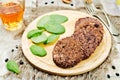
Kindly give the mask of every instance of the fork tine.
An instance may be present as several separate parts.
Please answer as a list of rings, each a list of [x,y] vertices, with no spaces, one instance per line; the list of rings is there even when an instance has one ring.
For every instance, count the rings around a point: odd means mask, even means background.
[[[86,8],[87,12],[91,15],[92,15],[90,10],[87,6]]]
[[[94,15],[95,11],[92,6],[91,4],[90,8],[92,13],[93,13]]]
[[[88,13],[88,14],[93,15],[95,11],[94,10],[90,4],[86,4],[84,1],[84,5]]]
[[[89,6],[86,6],[86,9],[89,14],[93,15],[94,13],[93,9]]]
[[[92,6],[93,5],[89,5],[88,7],[94,15],[95,11]]]
[[[85,8],[90,15],[91,13],[91,11],[89,7],[87,7],[89,6],[84,3]]]

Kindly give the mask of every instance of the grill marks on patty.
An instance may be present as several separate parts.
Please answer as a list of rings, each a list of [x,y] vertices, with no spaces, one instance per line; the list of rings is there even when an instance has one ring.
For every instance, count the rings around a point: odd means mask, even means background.
[[[81,61],[88,58],[92,53],[94,53],[95,50],[98,45],[99,47],[100,42],[102,41],[103,35],[103,30],[104,32],[102,24],[96,19],[88,17],[85,18],[81,18],[76,22],[75,26],[75,30],[72,36],[68,37],[58,41],[54,48],[53,53],[53,60],[57,66],[64,68],[69,68],[74,66]]]

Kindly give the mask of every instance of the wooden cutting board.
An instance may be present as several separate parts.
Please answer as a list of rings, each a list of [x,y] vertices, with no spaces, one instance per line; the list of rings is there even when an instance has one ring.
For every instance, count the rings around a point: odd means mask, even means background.
[[[75,66],[71,68],[65,69],[59,67],[54,64],[52,57],[52,51],[56,43],[53,45],[49,45],[44,47],[47,51],[47,55],[44,57],[39,57],[32,54],[29,48],[33,43],[28,39],[27,38],[27,33],[31,30],[36,28],[36,25],[39,19],[44,16],[46,15],[53,14],[58,14],[66,16],[70,19],[69,20],[63,24],[61,25],[64,25],[66,30],[66,32],[65,33],[61,35],[59,39],[61,39],[72,35],[74,31],[75,22],[79,19],[78,18],[88,17],[92,17],[89,15],[78,11],[66,10],[60,10],[62,11],[57,11],[48,13],[41,16],[40,16],[28,25],[28,26],[24,32],[22,38],[22,48],[24,55],[31,64],[32,64],[39,69],[47,72],[52,73],[59,75],[65,76],[76,75],[84,73],[89,71],[95,68],[101,64],[107,57],[109,54],[109,52],[111,48],[111,36],[109,32],[105,26],[104,29],[104,36],[102,41],[93,54],[87,59],[82,61],[78,64]]]

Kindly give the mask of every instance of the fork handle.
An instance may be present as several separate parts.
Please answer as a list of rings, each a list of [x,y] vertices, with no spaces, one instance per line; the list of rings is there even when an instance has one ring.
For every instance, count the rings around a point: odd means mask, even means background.
[[[108,16],[103,9],[103,12],[108,22],[109,27],[113,35],[119,35],[119,34],[118,30],[114,27],[110,20]]]

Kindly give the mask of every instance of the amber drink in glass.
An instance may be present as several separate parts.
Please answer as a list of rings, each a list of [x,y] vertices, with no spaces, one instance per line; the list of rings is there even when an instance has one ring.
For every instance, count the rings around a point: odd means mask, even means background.
[[[4,25],[7,30],[15,30],[20,28],[21,27],[22,27],[23,16],[25,3],[24,0],[1,0],[0,3],[0,16],[2,21]]]

